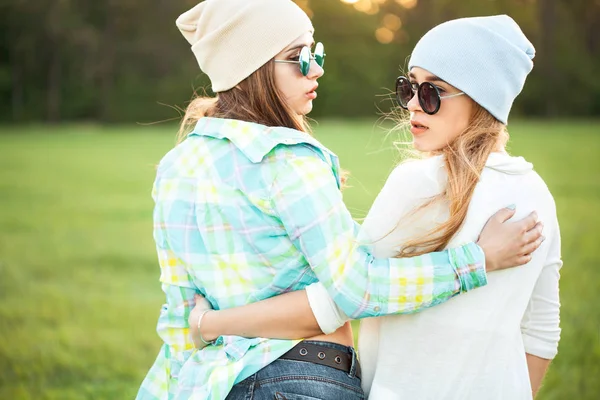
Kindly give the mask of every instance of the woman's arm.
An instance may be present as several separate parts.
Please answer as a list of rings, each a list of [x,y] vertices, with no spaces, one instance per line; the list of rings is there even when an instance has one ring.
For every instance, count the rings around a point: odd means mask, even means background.
[[[208,313],[202,323],[203,338],[211,340],[221,335],[234,335],[251,337],[296,338],[310,337],[322,333],[330,334],[345,323],[348,317],[332,300],[321,282],[307,286],[308,296],[302,291],[287,294],[238,308]],[[486,254],[488,265],[500,265],[504,266],[522,264],[527,260],[514,260],[518,256],[530,253],[540,235],[538,224],[529,232],[524,232],[536,222],[533,216],[526,220],[514,223],[502,223],[514,214],[514,210],[502,210],[491,218],[481,235],[480,242]],[[375,225],[381,225],[377,215],[387,214],[387,220],[381,219],[392,229],[403,212],[408,212],[413,208],[418,197],[427,197],[431,194],[418,192],[423,183],[419,180],[420,188],[409,183],[415,180],[413,172],[397,174],[398,168],[389,178],[373,205],[365,222],[375,221]],[[398,199],[398,187],[410,191]],[[194,330],[196,318],[189,323]]]
[[[286,160],[271,188],[271,202],[274,216],[280,219],[292,242],[302,253],[318,279],[327,289],[332,299],[350,318],[361,318],[382,315],[413,312],[445,302],[456,295],[486,284],[483,249],[473,243],[457,248],[410,258],[375,259],[364,246],[357,244],[356,226],[344,203],[330,165],[312,154],[300,155]],[[521,243],[513,239],[535,225],[535,217],[528,217],[524,223],[508,224],[502,229],[497,230],[492,240],[483,231],[480,241],[488,255],[493,255],[487,270],[497,269],[500,265],[515,266],[530,258],[517,256],[522,249]],[[513,213],[508,210],[502,210],[503,217],[492,217],[490,224],[499,226]],[[511,250],[501,263],[491,262],[501,259],[496,253],[506,255],[507,246]],[[529,253],[537,247],[534,243]]]
[[[531,354],[526,353],[526,357],[532,391],[532,396],[535,398],[540,387],[543,379],[550,364],[551,360],[538,357]]]
[[[356,239],[358,229],[345,205],[330,166],[307,149],[308,154],[288,159],[272,185],[271,195],[273,214],[278,217],[292,242],[302,253],[318,279],[328,290],[331,297],[348,316],[357,318],[412,311],[443,302],[462,291],[486,284],[482,250],[473,244],[444,253],[435,253],[410,259],[375,259]]]
[[[550,228],[551,235],[548,254],[531,296],[528,306],[521,322],[521,329],[524,346],[526,353],[532,391],[534,396],[538,391],[550,363],[557,353],[560,336],[560,311],[559,288],[560,270],[562,266],[560,236],[558,222],[555,220]]]
[[[223,335],[231,335],[247,337],[264,337],[284,339],[294,339],[312,337],[322,333],[309,304],[305,290],[300,290],[287,293],[243,306],[215,311],[211,311],[205,314],[201,322],[201,333],[197,328],[198,317],[196,312],[190,315],[190,322],[191,332],[195,342],[204,344],[199,340],[200,332],[203,339],[208,342],[214,340]]]
[[[212,341],[222,335],[231,335],[247,337],[262,337],[282,339],[297,339],[315,336],[323,333],[328,334],[333,332],[347,321],[348,317],[332,300],[321,282],[317,282],[311,285],[305,290],[294,291],[243,306],[210,312],[204,315],[201,325],[202,338],[207,341]],[[531,226],[531,221],[524,220],[512,223],[501,224],[495,214],[485,227],[482,236],[486,241],[488,235],[495,236],[502,230]],[[513,236],[510,240],[521,243],[521,249],[517,253],[524,254],[532,244],[531,240],[537,237],[539,226],[535,225],[530,231]],[[197,317],[201,309],[195,312],[190,317],[190,326],[196,343],[200,343],[197,327]],[[500,263],[499,259],[492,262]]]

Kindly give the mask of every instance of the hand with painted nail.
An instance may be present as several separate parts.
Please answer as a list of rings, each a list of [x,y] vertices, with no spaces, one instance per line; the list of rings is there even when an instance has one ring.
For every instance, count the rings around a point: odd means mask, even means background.
[[[535,211],[522,220],[514,222],[506,222],[516,213],[516,207],[512,205],[499,211],[489,219],[480,235],[477,243],[484,251],[486,259],[486,271],[489,272],[527,264],[531,259],[531,255],[541,244],[545,238],[542,236],[543,223],[538,221],[538,217]]]

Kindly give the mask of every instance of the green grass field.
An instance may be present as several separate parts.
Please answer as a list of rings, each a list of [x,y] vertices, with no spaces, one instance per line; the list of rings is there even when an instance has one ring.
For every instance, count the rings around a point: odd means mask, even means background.
[[[150,193],[156,164],[175,142],[173,125],[147,127],[43,126],[0,128],[0,399],[132,399],[161,344],[153,329],[163,297],[158,282],[159,272],[152,237],[152,204]],[[525,156],[545,179],[556,200],[563,236],[562,305],[562,340],[539,399],[598,399],[600,395],[600,180],[600,122],[517,121],[510,125],[512,153]],[[351,171],[350,188],[344,193],[354,217],[363,217],[398,157],[385,133],[371,123],[328,121],[315,126],[315,135],[340,156],[343,167]]]

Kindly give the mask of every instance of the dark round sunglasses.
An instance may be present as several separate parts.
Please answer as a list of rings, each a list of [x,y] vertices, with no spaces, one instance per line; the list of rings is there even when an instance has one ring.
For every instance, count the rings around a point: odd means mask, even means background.
[[[426,113],[430,115],[436,114],[440,108],[442,99],[456,97],[466,93],[462,92],[445,96],[441,96],[438,88],[430,82],[422,82],[421,84],[411,83],[409,79],[403,76],[401,76],[396,79],[396,98],[400,106],[404,109],[408,109],[408,104],[417,92],[417,97],[422,110]]]
[[[289,63],[298,64],[301,72],[303,76],[307,76],[310,70],[311,61],[314,60],[322,69],[324,66],[324,60],[326,55],[324,52],[324,45],[320,42],[315,45],[315,50],[312,55],[308,46],[304,46],[301,50],[297,60],[274,60],[274,62],[279,63]]]

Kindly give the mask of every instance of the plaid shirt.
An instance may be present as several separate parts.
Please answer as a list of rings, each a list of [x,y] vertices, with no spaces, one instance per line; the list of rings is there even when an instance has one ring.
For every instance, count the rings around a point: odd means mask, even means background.
[[[225,399],[232,386],[266,366],[294,346],[299,341],[227,336],[219,338],[216,344],[194,352],[187,321],[195,292],[201,292],[216,309],[234,307],[268,298],[289,291],[302,289],[318,280],[322,282],[334,300],[349,317],[358,318],[417,311],[445,301],[457,294],[485,284],[484,255],[480,248],[472,243],[459,248],[408,259],[374,259],[365,247],[356,243],[358,227],[342,201],[337,157],[310,135],[291,129],[266,126],[234,120],[202,118],[187,139],[167,154],[160,163],[154,187],[154,233],[161,270],[161,280],[167,303],[161,309],[157,330],[164,343],[138,394],[138,399]]]

